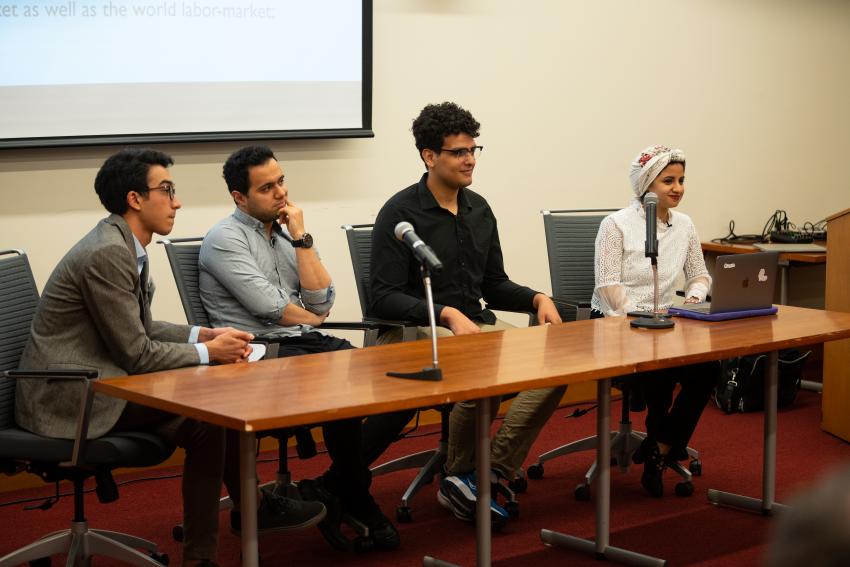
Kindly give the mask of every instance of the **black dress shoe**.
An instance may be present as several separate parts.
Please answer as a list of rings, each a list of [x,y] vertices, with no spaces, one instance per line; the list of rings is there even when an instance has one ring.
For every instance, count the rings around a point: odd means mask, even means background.
[[[638,464],[643,463],[644,467],[641,477],[641,484],[648,494],[654,497],[659,498],[663,496],[663,482],[662,480],[663,472],[666,467],[666,459],[660,453],[657,443],[646,439],[632,457],[633,461]]]
[[[686,461],[689,457],[686,448],[679,447],[673,446],[666,457],[668,462],[669,463],[673,461]]]
[[[667,461],[662,457],[657,445],[649,449],[648,454],[644,454],[643,472],[640,476],[640,483],[649,495],[659,499],[664,495],[664,484],[661,479],[665,468],[667,468]]]
[[[340,501],[337,497],[325,488],[320,476],[320,479],[305,479],[298,482],[298,489],[302,498],[307,501],[321,502],[327,510],[326,516],[318,525],[321,534],[333,548],[342,551],[350,551],[353,547],[352,543],[341,531],[342,514]]]
[[[372,541],[373,549],[392,550],[397,549],[400,545],[400,537],[398,531],[392,523],[382,512],[374,501],[359,510],[348,512],[353,518],[367,526],[369,530],[369,536]]]

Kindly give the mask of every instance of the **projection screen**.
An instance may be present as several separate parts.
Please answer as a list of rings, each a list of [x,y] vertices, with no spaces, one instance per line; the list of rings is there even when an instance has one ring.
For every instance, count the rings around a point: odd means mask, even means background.
[[[372,0],[76,0],[20,1],[0,0],[0,148],[180,141],[296,138],[371,137],[371,82]]]

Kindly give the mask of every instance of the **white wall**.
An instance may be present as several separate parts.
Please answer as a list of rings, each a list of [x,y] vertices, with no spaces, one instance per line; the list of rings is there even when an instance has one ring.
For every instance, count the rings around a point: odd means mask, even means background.
[[[681,210],[692,215],[703,239],[726,235],[729,219],[735,219],[738,234],[760,232],[767,217],[778,207],[787,210],[792,222],[815,221],[849,206],[850,122],[850,3],[844,1],[552,0],[374,0],[374,139],[325,141],[282,141],[271,144],[284,166],[293,200],[304,209],[307,224],[340,291],[333,319],[347,319],[360,315],[342,224],[370,222],[388,196],[417,180],[422,171],[410,131],[411,122],[425,103],[452,100],[470,109],[482,125],[479,141],[486,148],[478,162],[473,188],[487,196],[499,220],[507,270],[516,280],[547,291],[549,286],[540,208],[622,207],[631,196],[627,175],[629,160],[647,144],[663,143],[684,149],[688,158],[688,191]],[[0,151],[0,248],[25,248],[29,254],[40,286],[64,252],[104,214],[91,185],[98,166],[116,147]],[[200,235],[232,209],[220,174],[222,162],[239,143],[159,145],[176,158],[173,174],[183,203],[172,237]],[[152,273],[159,285],[154,315],[179,322],[184,317],[163,252],[151,245]]]

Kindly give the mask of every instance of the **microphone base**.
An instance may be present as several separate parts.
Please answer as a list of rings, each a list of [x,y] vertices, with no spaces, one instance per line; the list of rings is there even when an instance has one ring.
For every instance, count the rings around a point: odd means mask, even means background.
[[[625,314],[629,317],[650,318],[654,318],[657,316],[663,318],[668,318],[671,316],[664,314],[657,314],[651,311],[630,311]]]
[[[630,325],[637,328],[658,329],[665,329],[674,327],[674,321],[668,317],[653,317],[651,318],[639,317],[630,321]]]
[[[417,372],[404,373],[396,372],[387,372],[386,376],[407,379],[431,381],[442,381],[442,373],[441,368],[429,367]]]

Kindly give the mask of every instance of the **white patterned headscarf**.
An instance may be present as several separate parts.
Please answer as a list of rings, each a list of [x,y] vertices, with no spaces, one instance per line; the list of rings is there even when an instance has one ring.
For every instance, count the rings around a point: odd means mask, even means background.
[[[682,150],[674,149],[661,145],[646,147],[632,162],[629,174],[633,190],[637,199],[641,200],[651,184],[666,166],[672,163],[685,163],[685,156]]]

